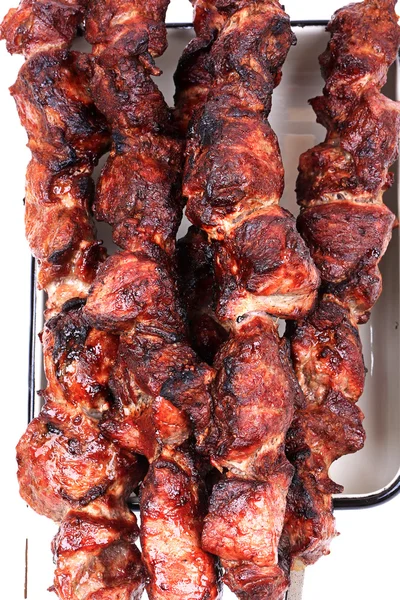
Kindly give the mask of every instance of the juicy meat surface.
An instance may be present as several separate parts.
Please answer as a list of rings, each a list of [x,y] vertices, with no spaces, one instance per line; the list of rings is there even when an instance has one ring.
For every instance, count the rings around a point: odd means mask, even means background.
[[[252,480],[244,480],[234,477],[222,481],[216,484],[213,490],[209,511],[205,521],[202,539],[204,548],[226,560],[241,561],[248,561],[262,567],[274,566],[278,561],[277,551],[285,509],[285,500],[280,492],[280,487],[287,486],[287,478],[282,472],[275,477],[270,475],[267,482]],[[289,466],[287,475],[291,475]]]
[[[345,454],[353,453],[364,447],[365,433],[362,426],[363,414],[355,403],[363,392],[365,373],[361,345],[357,326],[350,320],[348,310],[333,297],[326,296],[321,300],[317,309],[305,320],[294,326],[291,338],[292,353],[296,374],[304,394],[305,403],[297,408],[293,421],[287,436],[286,450],[289,460],[295,467],[296,471],[288,497],[288,506],[286,515],[285,532],[289,537],[292,556],[299,557],[305,564],[314,562],[323,554],[329,553],[330,541],[336,534],[332,508],[332,494],[342,492],[343,488],[330,480],[328,474],[331,463]]]
[[[160,56],[166,49],[167,45],[165,21],[166,11],[169,4],[169,0],[122,0],[85,0],[89,7],[86,16],[86,30],[85,34],[89,42],[95,44],[99,53],[115,42],[121,37],[121,50],[128,39],[133,38],[139,33],[146,45],[144,55],[147,51],[153,56]]]
[[[91,328],[82,314],[84,300],[76,299],[64,305],[62,311],[47,322],[42,337],[48,386],[42,393],[45,403],[38,417],[31,422],[17,447],[18,473],[21,495],[36,511],[60,523],[60,529],[53,544],[54,557],[56,564],[54,587],[61,600],[73,600],[82,598],[115,598],[140,598],[144,584],[144,572],[135,543],[138,533],[135,517],[128,508],[129,497],[136,489],[146,472],[146,463],[128,451],[121,450],[101,433],[98,422],[110,403],[109,379],[118,351],[118,339],[113,335]]]
[[[18,476],[22,496],[36,511],[58,521],[62,519],[71,507],[88,504],[91,500],[106,493],[108,486],[128,468],[134,471],[137,458],[120,456],[117,447],[102,436],[96,423],[109,403],[108,380],[118,348],[118,338],[90,328],[82,315],[82,301],[66,305],[61,313],[47,322],[42,337],[45,360],[45,371],[48,384],[45,390],[41,393],[45,403],[38,417],[31,422],[16,448],[19,466]]]
[[[26,234],[32,251],[40,266],[39,285],[49,293],[48,308],[55,313],[60,310],[63,303],[73,297],[85,297],[99,262],[104,258],[104,251],[96,238],[90,214],[90,205],[93,195],[92,171],[102,153],[106,150],[109,137],[105,120],[95,108],[88,90],[89,79],[86,67],[87,60],[82,54],[65,51],[40,52],[31,57],[23,66],[11,91],[16,102],[21,122],[27,130],[32,159],[28,167],[26,183],[25,214]]]
[[[135,544],[138,534],[136,518],[127,505],[130,489],[121,479],[109,488],[107,497],[95,501],[84,508],[70,511],[62,523],[52,545],[53,553],[57,563],[53,588],[62,600],[86,599],[91,600],[139,600],[144,592],[145,574],[140,553]]]
[[[377,257],[383,256],[391,237],[395,216],[385,205],[365,205],[346,202],[315,206],[312,210],[304,211],[299,219],[299,226],[320,270],[323,280],[332,283],[339,283],[351,279],[353,275],[377,263]]]
[[[280,340],[272,320],[266,316],[248,316],[237,327],[234,333],[222,346],[216,356],[214,364],[217,373],[214,381],[212,390],[215,403],[215,425],[218,431],[217,441],[213,450],[213,462],[221,469],[225,468],[245,478],[252,478],[266,481],[275,468],[291,471],[284,454],[285,434],[291,422],[293,414],[293,399],[298,393],[298,387],[290,364],[287,345],[284,341]]]
[[[152,464],[141,491],[141,540],[144,560],[148,568],[150,580],[147,593],[152,600],[186,598],[194,600],[216,599],[220,597],[219,583],[215,581],[215,570],[214,559],[201,549],[201,535],[206,504],[205,489],[198,476],[190,458],[186,453],[174,450],[164,450]],[[202,570],[198,569],[198,564],[202,564]]]
[[[220,292],[217,313],[221,320],[231,320],[242,314],[258,310],[262,310],[279,317],[295,318],[304,314],[313,306],[318,278],[314,264],[310,260],[309,254],[297,231],[295,220],[289,212],[275,205],[266,213],[260,213],[245,219],[226,236],[223,243],[216,242],[217,263],[217,273],[220,285]],[[237,287],[235,282],[237,273],[240,273],[243,289]]]
[[[57,422],[57,411],[49,404],[39,417],[30,423],[17,448],[18,466],[18,475],[21,495],[35,511],[59,522],[72,507],[88,504],[97,497],[106,493],[111,482],[121,474],[119,463],[120,459],[118,450],[100,435],[96,426],[81,417],[82,422],[72,430],[68,431],[57,430],[56,425],[49,421],[47,413]],[[62,410],[62,419],[67,417],[66,411]],[[134,470],[135,460],[131,466]],[[73,418],[78,421],[79,415]]]
[[[72,42],[76,34],[78,26],[82,23],[85,14],[85,10],[88,0],[21,0],[18,8],[13,8],[9,10],[0,27],[0,39],[5,39],[8,51],[12,54],[16,53],[24,54],[26,58],[42,52],[59,50],[68,48]]]
[[[294,325],[291,336],[291,344],[293,363],[297,377],[304,394],[306,405],[319,405],[323,403],[330,392],[339,393],[349,400],[360,397],[364,387],[365,371],[359,334],[357,326],[351,322],[347,308],[332,296],[325,296],[320,302],[318,308],[305,320]]]
[[[192,0],[194,7],[194,29],[197,36],[190,41],[184,50],[179,61],[174,77],[176,87],[175,98],[175,118],[183,135],[187,133],[189,125],[194,113],[204,105],[213,82],[213,69],[210,51],[215,40],[228,19],[236,9],[235,2],[227,3],[218,3],[213,0],[202,0],[201,2]]]

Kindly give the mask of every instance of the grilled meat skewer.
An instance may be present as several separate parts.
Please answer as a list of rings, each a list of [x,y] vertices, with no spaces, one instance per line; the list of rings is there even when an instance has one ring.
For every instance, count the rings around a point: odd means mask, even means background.
[[[303,564],[313,563],[322,555],[328,553],[331,540],[336,534],[332,508],[332,495],[344,489],[330,480],[328,474],[331,463],[341,456],[361,449],[364,443],[363,416],[356,404],[362,393],[364,384],[364,367],[357,323],[365,323],[381,291],[381,277],[378,266],[390,239],[395,217],[383,203],[382,195],[393,181],[388,169],[397,157],[400,126],[400,106],[379,93],[386,80],[387,70],[397,56],[400,43],[400,29],[392,0],[366,0],[337,11],[328,27],[331,39],[326,50],[319,58],[325,83],[323,95],[311,101],[319,122],[328,129],[325,141],[304,153],[300,159],[297,195],[301,209],[298,226],[321,273],[322,288],[318,306],[307,318],[291,327],[290,334],[293,362],[306,401],[298,409],[288,435],[287,452],[297,471],[289,495],[286,528],[287,545],[293,558]]]
[[[11,91],[16,101],[21,121],[27,130],[32,157],[27,173],[26,192],[26,232],[33,253],[39,264],[39,287],[47,292],[48,298],[45,324],[42,337],[47,387],[42,393],[44,405],[38,417],[31,422],[17,447],[18,471],[21,495],[35,510],[62,524],[53,545],[57,565],[54,588],[61,599],[87,598],[107,593],[109,598],[130,599],[135,592],[143,590],[143,571],[139,553],[134,543],[138,533],[135,517],[128,508],[127,500],[144,475],[143,466],[136,456],[120,449],[101,434],[97,422],[109,403],[108,379],[118,348],[117,337],[89,327],[82,314],[87,292],[106,253],[96,238],[90,214],[93,185],[91,173],[99,158],[108,148],[109,135],[105,120],[95,108],[88,90],[88,57],[67,50],[84,15],[85,2],[24,2],[7,14],[1,28],[1,36],[5,38],[10,51],[23,53],[27,58]],[[109,569],[110,557],[118,561],[118,570]]]
[[[182,213],[180,194],[180,174],[182,158],[182,143],[174,127],[171,113],[151,76],[159,73],[152,59],[165,49],[165,12],[167,5],[165,1],[128,3],[103,1],[92,3],[88,14],[87,37],[93,48],[92,94],[97,106],[106,117],[112,130],[113,146],[100,178],[94,205],[95,216],[112,224],[114,241],[123,249],[104,263],[91,289],[84,312],[91,325],[120,335],[120,346],[112,377],[112,386],[115,402],[101,422],[101,429],[121,446],[145,455],[151,463],[141,491],[141,545],[148,578],[147,591],[151,599],[217,598],[220,592],[214,559],[202,549],[200,541],[203,516],[206,508],[203,484],[197,471],[192,442],[202,454],[212,433],[210,383],[214,371],[199,360],[187,342],[185,325],[178,295],[175,265],[175,237]]]
[[[292,318],[305,314],[313,306],[319,281],[316,270],[296,229],[293,217],[277,205],[283,188],[283,171],[277,141],[267,121],[273,88],[279,83],[282,64],[293,40],[289,20],[277,2],[233,2],[220,9],[217,3],[207,2],[207,10],[200,2],[198,24],[203,16],[204,27],[199,26],[199,38],[190,44],[176,76],[184,88],[178,98],[178,111],[183,129],[192,111],[183,192],[188,199],[187,214],[190,220],[205,231],[213,243],[219,291],[215,311],[220,322],[231,331],[229,338],[218,351],[214,363],[217,373],[212,387],[218,438],[211,451],[213,464],[225,475],[214,487],[202,539],[207,550],[221,557],[225,582],[241,598],[283,597],[288,584],[286,561],[278,559],[279,545],[292,469],[285,456],[285,438],[300,391],[290,364],[286,343],[280,339],[272,315]],[[194,75],[185,75],[185,65],[195,65]]]

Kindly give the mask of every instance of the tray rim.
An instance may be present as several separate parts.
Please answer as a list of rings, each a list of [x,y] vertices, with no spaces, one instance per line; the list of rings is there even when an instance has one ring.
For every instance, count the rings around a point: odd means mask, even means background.
[[[28,389],[28,395],[27,414],[28,424],[34,418],[37,399],[37,394],[35,386],[36,377],[35,376],[35,355],[37,340],[37,277],[37,266],[35,258],[32,257],[31,262],[30,315],[29,338]],[[359,509],[370,508],[380,505],[394,498],[400,491],[400,464],[399,470],[393,479],[385,486],[372,493],[335,496],[333,499],[333,507],[338,510],[347,509],[351,509],[355,510]],[[312,27],[327,27],[328,20],[292,20],[290,26],[303,28]],[[189,29],[193,27],[193,23],[187,22],[182,23],[167,23],[167,29]]]

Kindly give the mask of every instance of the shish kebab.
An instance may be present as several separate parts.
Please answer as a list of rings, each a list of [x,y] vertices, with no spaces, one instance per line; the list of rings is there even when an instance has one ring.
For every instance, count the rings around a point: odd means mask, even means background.
[[[399,106],[380,94],[388,68],[396,57],[400,37],[393,3],[366,2],[340,10],[327,28],[332,34],[331,42],[320,60],[327,82],[323,97],[313,100],[319,120],[328,126],[327,141],[301,156],[298,195],[300,202],[309,207],[308,214],[299,218],[300,228],[311,248],[324,280],[319,306],[307,319],[289,328],[296,371],[304,393],[287,436],[287,454],[296,469],[289,492],[280,551],[289,565],[294,562],[296,567],[314,562],[322,555],[328,553],[331,540],[336,533],[332,510],[332,493],[342,492],[342,487],[330,481],[328,471],[331,462],[344,454],[355,452],[362,447],[365,435],[362,426],[362,413],[355,404],[362,392],[364,381],[364,367],[356,321],[365,322],[381,290],[381,279],[377,266],[390,238],[394,217],[382,203],[382,193],[393,181],[388,168],[397,155],[399,123]],[[180,265],[192,326],[193,337],[201,353],[211,361],[223,339],[215,314],[216,283],[212,267],[212,250],[203,232],[193,228],[181,242]],[[323,274],[331,268],[346,276],[339,282]],[[341,232],[346,242],[337,234],[335,219],[339,218]],[[350,265],[339,259],[349,258],[351,251],[354,259]],[[349,145],[355,138],[358,145],[350,151]],[[340,219],[341,211],[348,213],[344,222]],[[337,177],[338,169],[344,175],[343,179]],[[202,336],[199,343],[198,332],[201,328]],[[370,173],[376,176],[372,182]],[[333,255],[332,244],[336,245]]]
[[[378,265],[390,240],[396,216],[383,203],[383,194],[393,182],[393,174],[387,171],[397,157],[400,127],[400,104],[385,97],[380,91],[387,79],[387,71],[397,56],[400,44],[400,29],[395,11],[395,0],[367,0],[338,10],[327,27],[332,36],[326,50],[319,59],[325,83],[323,95],[310,101],[319,122],[328,129],[325,141],[304,153],[300,159],[297,194],[300,211],[298,227],[321,274],[322,284],[318,306],[307,318],[290,327],[291,350],[296,374],[306,401],[297,409],[287,442],[287,455],[297,470],[289,496],[285,530],[290,554],[299,563],[310,564],[329,551],[330,542],[336,534],[332,508],[332,494],[343,491],[343,487],[329,480],[328,472],[332,462],[341,456],[362,449],[365,435],[362,425],[363,416],[356,404],[364,388],[364,362],[357,324],[367,322],[371,311],[381,292],[382,283]]]
[[[126,501],[144,475],[143,466],[134,454],[121,450],[99,432],[98,421],[109,402],[108,378],[117,353],[118,341],[116,337],[89,327],[82,314],[87,293],[105,253],[95,236],[89,210],[93,189],[91,174],[96,162],[108,147],[109,136],[105,120],[96,109],[88,92],[89,85],[87,57],[68,49],[84,16],[85,2],[31,2],[24,0],[17,9],[10,10],[1,27],[1,37],[6,39],[9,52],[24,53],[26,60],[11,91],[16,101],[21,121],[27,130],[32,159],[28,167],[26,183],[26,232],[33,253],[39,264],[38,286],[48,293],[46,320],[42,336],[47,388],[41,393],[45,403],[38,417],[31,422],[17,447],[18,473],[21,495],[33,509],[61,524],[53,544],[56,572],[53,588],[62,600],[102,597],[130,600],[140,597],[144,588],[144,572],[135,543],[138,533],[136,519],[129,509]]]
[[[111,379],[114,401],[110,411],[103,418],[100,426],[103,432],[123,447],[146,456],[151,464],[142,486],[140,502],[142,558],[146,569],[146,589],[150,599],[219,598],[219,578],[214,558],[201,548],[201,535],[206,492],[196,467],[197,455],[204,455],[206,446],[213,433],[211,421],[212,401],[209,389],[214,371],[198,359],[186,340],[186,330],[178,293],[175,259],[175,237],[182,213],[180,178],[182,162],[182,143],[175,129],[171,113],[152,78],[159,73],[152,58],[165,50],[165,11],[168,3],[163,0],[127,2],[104,0],[90,3],[86,25],[86,35],[93,48],[92,94],[97,107],[106,117],[112,131],[113,144],[110,155],[99,179],[94,206],[95,217],[112,225],[114,241],[122,248],[102,265],[91,288],[84,312],[92,326],[120,335],[120,344]]]
[[[230,336],[220,349],[214,362],[216,376],[212,386],[218,435],[211,449],[212,462],[223,474],[221,481],[214,486],[202,536],[203,547],[221,558],[225,583],[241,598],[282,597],[288,585],[286,564],[278,558],[278,547],[283,526],[287,492],[294,471],[284,454],[286,432],[291,422],[296,395],[301,394],[290,363],[286,343],[280,339],[274,317],[295,318],[306,315],[314,304],[319,277],[296,227],[294,218],[278,205],[283,189],[283,170],[277,140],[267,121],[273,88],[280,80],[282,64],[294,39],[289,19],[276,1],[264,2],[231,2],[220,7],[218,2],[199,3],[199,32],[204,38],[193,42],[184,59],[187,64],[198,62],[200,86],[186,90],[178,104],[184,118],[196,106],[189,130],[183,191],[188,200],[186,215],[193,223],[202,228],[213,242],[219,291],[216,308],[217,318],[231,330]],[[211,70],[213,80],[204,103],[199,107],[206,82],[203,68]],[[192,82],[181,71],[176,78],[190,87]]]
[[[219,322],[215,314],[217,304],[218,290],[214,266],[215,249],[204,231],[192,226],[187,234],[178,244],[179,274],[182,294],[189,321],[190,338],[193,346],[206,361],[212,364],[216,353],[229,334],[229,326]],[[175,78],[177,88],[176,95],[176,119],[184,135],[193,116],[201,112],[213,82],[214,72],[210,50],[229,17],[229,10],[217,9],[214,2],[195,2],[194,27],[197,35],[186,48],[179,63]],[[279,563],[271,568],[261,569],[249,562],[242,564],[241,581],[233,590],[240,598],[283,598],[288,587],[290,563],[279,548]],[[227,531],[232,530],[239,525],[234,518],[227,522]],[[264,525],[267,531],[271,524]]]

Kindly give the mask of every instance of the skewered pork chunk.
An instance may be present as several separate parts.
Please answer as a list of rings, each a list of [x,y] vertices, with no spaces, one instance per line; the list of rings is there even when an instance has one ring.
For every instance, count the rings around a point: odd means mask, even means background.
[[[36,54],[40,54],[48,51],[52,52],[69,48],[83,20],[88,0],[21,0],[18,7],[10,9],[1,26],[1,36],[6,42],[8,51],[12,54],[16,53],[22,54],[27,58]]]
[[[109,137],[104,118],[96,111],[88,91],[89,80],[86,66],[87,58],[79,53],[63,51],[39,52],[25,62],[11,91],[15,99],[22,124],[27,130],[32,159],[28,167],[25,203],[26,234],[33,253],[39,264],[39,287],[48,293],[47,318],[58,313],[65,302],[73,298],[86,296],[98,265],[104,258],[104,250],[96,239],[94,227],[89,212],[93,192],[92,171],[98,159],[107,149]]]

